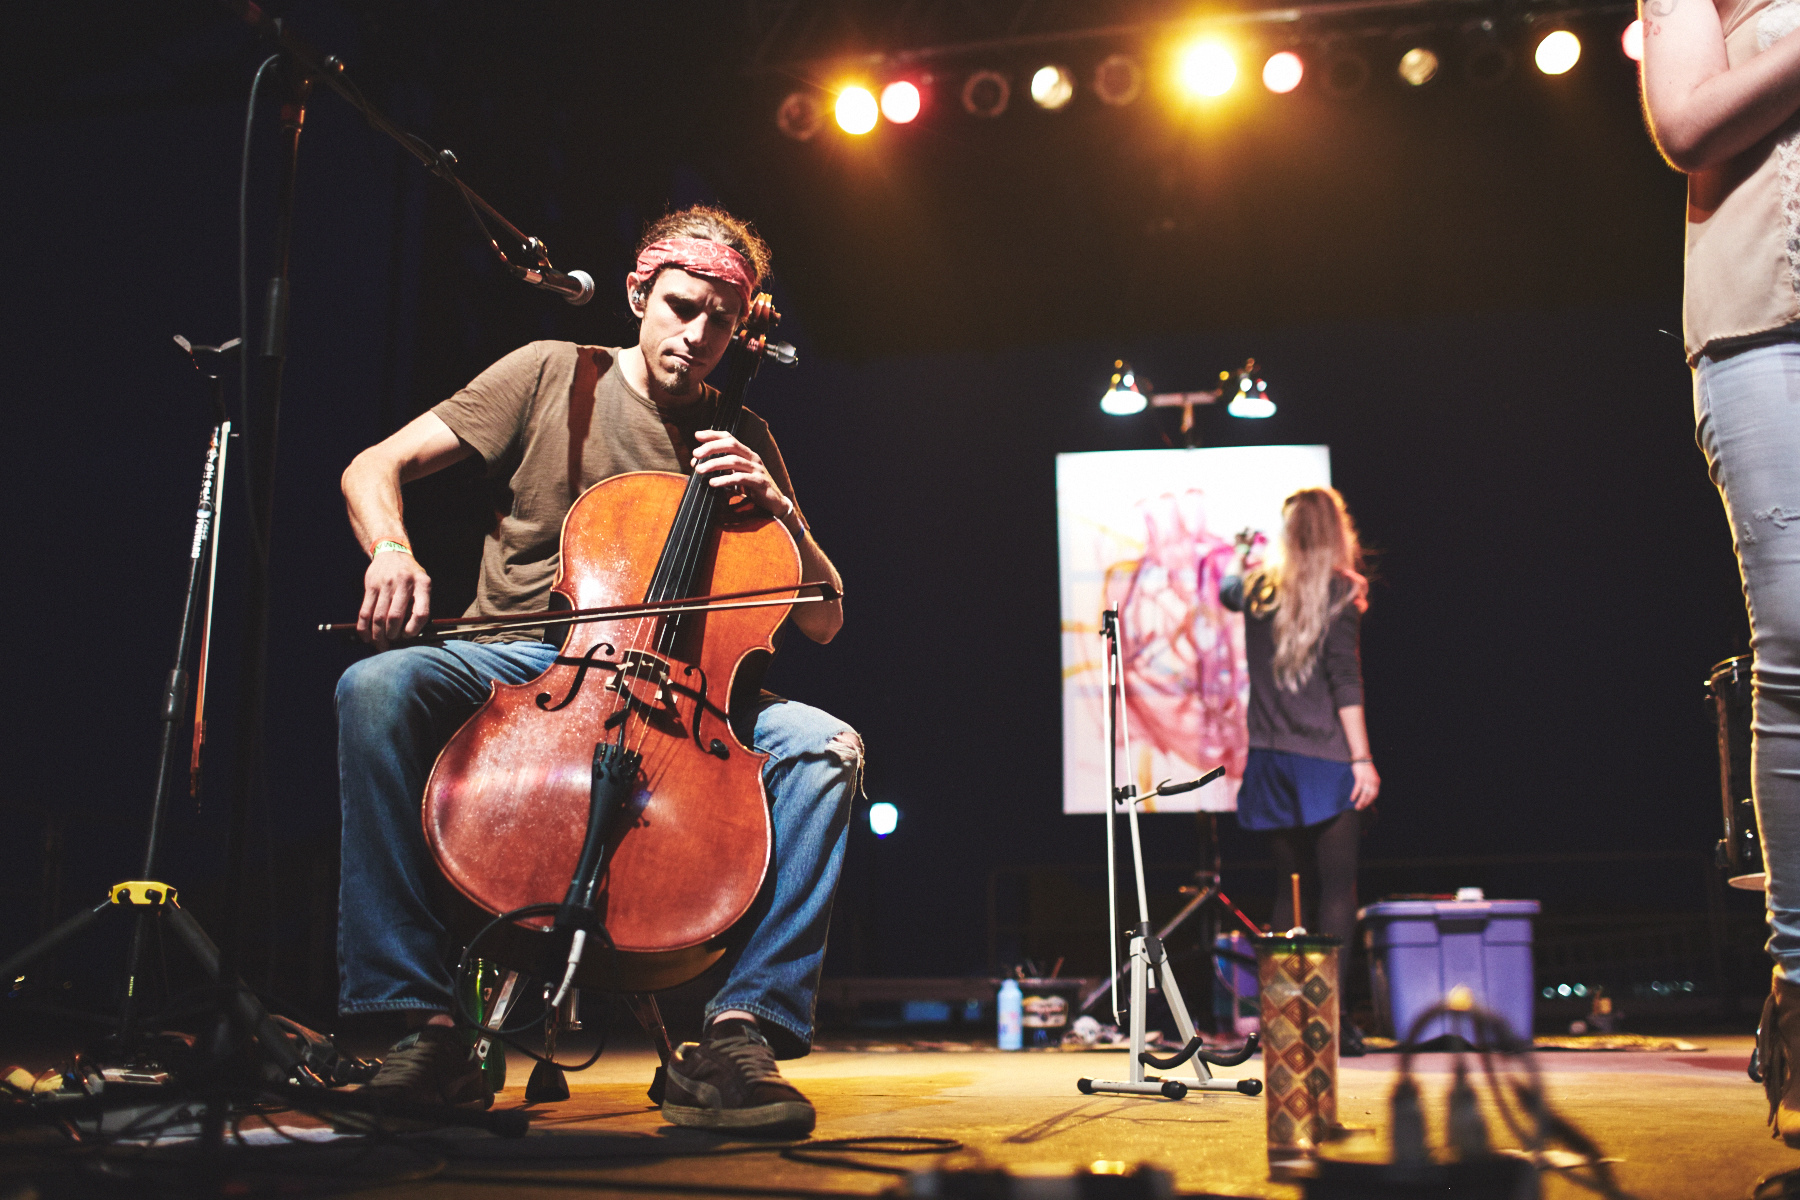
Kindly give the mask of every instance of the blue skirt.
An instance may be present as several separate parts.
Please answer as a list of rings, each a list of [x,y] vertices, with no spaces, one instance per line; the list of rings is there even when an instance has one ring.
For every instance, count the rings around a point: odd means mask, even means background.
[[[1304,827],[1326,822],[1352,807],[1351,795],[1355,781],[1351,764],[1269,749],[1251,748],[1237,799],[1237,817],[1241,828],[1258,831]]]

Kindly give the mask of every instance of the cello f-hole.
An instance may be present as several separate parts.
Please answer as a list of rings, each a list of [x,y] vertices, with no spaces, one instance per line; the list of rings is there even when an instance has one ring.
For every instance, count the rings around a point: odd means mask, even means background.
[[[554,705],[550,704],[550,693],[544,692],[535,697],[536,708],[548,712],[559,711],[572,702],[581,689],[588,671],[594,664],[594,656],[603,651],[609,655],[615,654],[615,648],[608,643],[600,642],[593,645],[580,659],[570,659],[559,656],[552,665],[577,665],[577,671],[566,695]]]

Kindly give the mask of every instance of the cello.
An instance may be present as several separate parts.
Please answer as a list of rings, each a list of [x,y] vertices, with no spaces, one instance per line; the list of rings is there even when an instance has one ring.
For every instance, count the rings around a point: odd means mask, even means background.
[[[724,953],[723,936],[756,900],[771,856],[771,822],[762,771],[765,760],[732,725],[754,698],[778,628],[803,587],[800,554],[788,530],[767,512],[711,486],[703,473],[633,472],[601,481],[579,496],[564,520],[555,596],[568,605],[565,637],[555,661],[537,679],[519,686],[500,682],[438,754],[421,806],[425,836],[445,879],[455,888],[449,915],[459,929],[486,918],[481,955],[562,986],[623,992],[659,991],[696,977]],[[713,427],[732,431],[778,316],[765,293],[757,295],[735,340]]]

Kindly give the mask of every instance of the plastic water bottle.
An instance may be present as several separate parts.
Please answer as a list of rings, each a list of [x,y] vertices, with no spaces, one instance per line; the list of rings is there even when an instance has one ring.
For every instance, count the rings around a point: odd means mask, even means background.
[[[998,1047],[1004,1051],[1018,1050],[1022,1049],[1022,993],[1017,981],[1009,978],[1002,982],[998,992]]]

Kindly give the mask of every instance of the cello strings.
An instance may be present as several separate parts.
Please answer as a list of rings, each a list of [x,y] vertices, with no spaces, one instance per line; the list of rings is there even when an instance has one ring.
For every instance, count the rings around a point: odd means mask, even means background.
[[[660,558],[650,586],[650,600],[677,599],[677,593],[691,591],[699,561],[719,506],[719,493],[697,469],[690,473],[665,551]],[[719,397],[713,428],[734,428],[748,374],[742,362],[735,363],[727,392]],[[652,642],[656,654],[665,660],[673,653],[681,626],[681,614],[650,618],[654,625],[639,624],[638,629],[645,632],[654,627]],[[650,732],[648,721],[639,721],[633,748],[641,754]],[[650,761],[642,761],[647,786],[654,774]],[[634,648],[640,649],[638,638],[634,635]]]
[[[667,760],[673,757],[675,747],[666,744],[661,753],[646,752],[652,723],[635,712],[636,685],[641,681],[646,647],[653,647],[666,662],[674,647],[680,614],[632,618],[626,637],[615,636],[619,647],[616,701],[608,703],[603,695],[598,714],[601,738],[596,742],[596,758],[608,720],[621,716],[614,744],[621,753],[613,769],[623,769],[628,754],[637,754],[636,773],[645,791],[654,794],[656,783]],[[698,470],[690,472],[664,547],[655,566],[644,599],[652,602],[675,598],[685,580],[689,584],[716,507],[716,491]],[[669,694],[665,689],[673,681],[666,669],[651,669],[649,679],[663,697]],[[735,363],[731,384],[732,395],[739,396],[747,376]],[[605,636],[604,624],[591,634],[589,654]],[[729,401],[722,399],[714,424],[719,426]]]
[[[684,556],[682,546],[692,538],[696,515],[694,475],[690,476],[672,525],[671,533],[655,569],[645,599],[655,601],[670,599],[675,589],[677,565]],[[648,647],[666,653],[672,640],[667,631],[673,622],[664,617],[652,617],[634,621],[625,658],[633,651],[642,653]],[[641,752],[649,731],[647,722],[639,722],[633,750]],[[647,783],[652,773],[650,764],[645,762],[643,766]],[[630,701],[626,699],[627,719],[630,720]],[[621,747],[625,744],[623,724],[621,730]]]
[[[668,538],[648,587],[647,600],[668,600],[689,592],[724,498],[706,474],[696,469],[691,471]],[[653,792],[655,779],[674,752],[673,744],[651,757],[646,751],[652,724],[634,713],[630,685],[635,683],[633,667],[624,663],[651,648],[665,663],[673,653],[682,627],[682,613],[634,619],[629,639],[622,638],[619,701],[625,711],[617,739],[619,749],[637,753],[645,789]],[[742,410],[742,396],[758,364],[754,355],[740,354],[735,359],[725,393],[719,394],[712,427],[735,433]],[[616,705],[608,705],[603,721],[619,710]],[[636,727],[629,736],[626,727],[635,721]],[[672,683],[673,679],[663,676],[662,687]]]
[[[647,749],[653,722],[636,713],[636,685],[641,681],[646,644],[653,646],[663,665],[650,669],[649,678],[660,694],[656,698],[674,704],[669,689],[674,681],[669,668],[682,625],[682,614],[665,614],[633,620],[629,637],[620,637],[617,702],[600,704],[602,729],[615,714],[621,717],[616,743],[623,755],[615,768],[624,766],[623,754],[637,754],[636,771],[646,792],[653,794],[662,769],[674,756],[676,739],[662,739],[662,750]],[[652,575],[645,599],[655,601],[684,598],[691,592],[707,541],[725,499],[708,474],[695,468],[690,472],[668,537]],[[727,392],[719,396],[712,426],[735,434],[742,408],[743,393],[759,362],[754,352],[735,355]],[[694,727],[697,736],[703,712],[694,712]],[[700,694],[692,699],[697,708],[703,703]],[[627,729],[635,720],[636,730]]]

